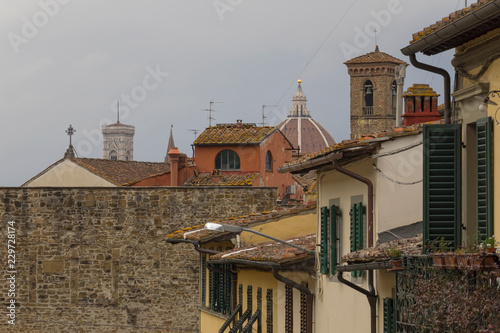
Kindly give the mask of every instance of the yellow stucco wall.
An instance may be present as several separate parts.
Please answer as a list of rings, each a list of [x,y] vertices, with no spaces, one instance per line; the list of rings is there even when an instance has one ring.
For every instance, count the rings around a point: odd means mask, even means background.
[[[276,221],[268,222],[267,223],[251,227],[252,229],[271,236],[281,239],[288,239],[294,237],[307,235],[316,233],[316,224],[317,222],[315,210],[311,210],[300,214],[282,218]],[[246,244],[250,243],[254,244],[272,241],[267,238],[262,237],[258,235],[247,232],[241,233],[242,241]]]
[[[218,333],[219,329],[221,328],[225,321],[225,320],[222,316],[218,315],[215,314],[207,310],[201,309],[200,320],[200,327],[201,333]]]
[[[25,186],[28,187],[112,187],[117,186],[112,183],[90,172],[69,160],[66,159],[35,179]]]

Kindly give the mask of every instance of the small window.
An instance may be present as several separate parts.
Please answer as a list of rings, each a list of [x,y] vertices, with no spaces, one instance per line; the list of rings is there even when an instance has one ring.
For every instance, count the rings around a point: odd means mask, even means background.
[[[217,154],[215,161],[215,169],[218,169],[226,171],[231,170],[240,170],[240,161],[239,157],[237,153],[231,150],[223,150]]]
[[[397,88],[396,81],[393,81],[392,85],[391,86],[392,105],[392,108],[395,110],[397,102]]]
[[[273,171],[273,164],[272,155],[270,151],[267,151],[266,155],[266,159],[265,170],[271,172]]]
[[[113,150],[113,151],[110,152],[110,159],[113,160],[117,160],[117,152]]]

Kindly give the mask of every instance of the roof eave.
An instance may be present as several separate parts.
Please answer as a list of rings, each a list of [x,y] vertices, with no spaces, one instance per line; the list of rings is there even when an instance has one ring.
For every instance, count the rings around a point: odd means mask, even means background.
[[[439,53],[455,47],[456,46],[444,46],[440,49],[439,46],[444,44],[480,24],[482,24],[491,19],[500,15],[500,0],[493,0],[493,1],[481,7],[467,15],[454,21],[440,29],[424,37],[401,49],[402,53],[407,56],[421,52],[427,55],[431,55]],[[478,37],[476,36],[470,39]]]

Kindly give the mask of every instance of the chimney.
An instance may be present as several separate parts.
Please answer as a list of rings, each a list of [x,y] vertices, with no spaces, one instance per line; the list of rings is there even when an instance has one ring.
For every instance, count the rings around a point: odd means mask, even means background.
[[[242,128],[242,120],[241,119],[237,119],[237,124],[236,128]]]
[[[170,186],[178,186],[178,176],[179,162],[179,158],[181,154],[177,147],[172,147],[168,153],[168,155],[170,158],[170,166],[171,182]]]
[[[438,94],[427,84],[415,84],[411,87],[409,87],[407,91],[403,94],[404,102],[404,109],[405,113],[402,115],[403,119],[403,126],[410,126],[414,124],[439,120],[440,116],[438,112]]]

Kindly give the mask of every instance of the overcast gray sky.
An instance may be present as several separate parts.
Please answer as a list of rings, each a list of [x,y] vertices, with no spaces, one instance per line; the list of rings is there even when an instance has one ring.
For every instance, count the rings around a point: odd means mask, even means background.
[[[192,129],[202,130],[208,126],[208,113],[201,110],[209,107],[211,99],[224,104],[214,104],[214,123],[235,122],[236,118],[248,122],[261,123],[261,104],[280,106],[266,109],[269,124],[276,125],[288,112],[299,75],[313,117],[324,125],[338,142],[349,137],[349,79],[344,62],[350,58],[373,51],[375,44],[372,29],[377,28],[377,42],[381,50],[408,62],[399,50],[408,43],[414,33],[464,6],[464,0],[362,0],[352,1],[312,0],[178,0],[84,0],[2,0],[0,4],[0,186],[18,186],[63,156],[69,142],[65,131],[70,123],[77,130],[72,142],[81,157],[102,157],[101,124],[116,122],[116,99],[121,101],[121,122],[135,126],[134,160],[163,162],[171,123],[173,128],[175,142],[182,152],[191,155]],[[441,78],[409,67],[404,88],[416,83],[429,83],[439,94],[443,91]],[[450,63],[453,51],[432,57],[419,56],[419,60],[452,70]]]

